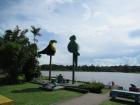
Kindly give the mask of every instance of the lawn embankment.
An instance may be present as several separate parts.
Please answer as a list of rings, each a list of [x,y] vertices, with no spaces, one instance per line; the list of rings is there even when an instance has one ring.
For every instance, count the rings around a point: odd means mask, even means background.
[[[75,97],[83,95],[81,93],[73,92],[64,90],[52,91],[50,92],[41,90],[37,87],[39,87],[39,85],[30,83],[23,83],[25,84],[9,85],[1,86],[0,89],[0,94],[9,98],[13,100],[14,100],[14,104],[12,105],[50,105],[57,102],[62,101],[64,101]]]

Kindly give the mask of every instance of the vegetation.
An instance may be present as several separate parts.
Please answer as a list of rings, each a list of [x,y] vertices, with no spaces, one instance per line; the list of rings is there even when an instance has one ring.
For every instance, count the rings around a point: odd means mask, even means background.
[[[110,89],[105,87],[102,89],[102,94],[105,94],[110,92]]]
[[[37,57],[37,47],[36,43],[31,43],[26,35],[28,31],[28,29],[21,30],[17,25],[16,28],[13,30],[6,30],[3,36],[1,37],[0,38],[0,71],[3,75],[4,73],[8,76],[6,78],[8,83],[17,83],[18,81],[18,76],[20,75],[24,75],[26,81],[28,81],[32,80],[36,75],[36,78],[39,74],[38,64],[39,64],[36,57]]]
[[[84,66],[78,66],[76,69],[76,71],[83,71],[98,72],[140,72],[140,66],[130,66],[126,65],[114,66],[96,66],[92,65],[88,66],[86,65],[82,65]],[[67,66],[61,65],[53,65],[53,70],[57,71],[55,70],[62,71],[71,71],[72,70],[72,66],[66,65]],[[47,65],[43,64],[45,65],[40,65],[41,70],[49,70],[49,65]]]
[[[84,94],[90,92],[88,90],[82,89],[75,87],[70,86],[66,86],[65,89],[66,90],[72,91],[79,92]]]
[[[36,36],[41,36],[41,34],[39,32],[41,28],[36,28],[33,26],[31,26],[31,32],[33,33],[34,39],[33,37],[34,44],[37,42],[39,41],[36,39]]]
[[[14,100],[14,104],[12,105],[50,105],[57,102],[64,101],[70,99],[74,97],[81,96],[82,94],[75,92],[68,91],[64,90],[61,90],[49,92],[41,90],[37,87],[39,87],[39,85],[30,83],[25,83],[23,84],[12,85],[2,86],[0,88],[0,94],[9,98],[13,100]]]
[[[99,83],[95,82],[91,82],[93,83],[86,83],[79,86],[80,89],[84,89],[89,91],[90,92],[97,93],[101,93],[103,88],[104,88],[104,84],[97,82]]]

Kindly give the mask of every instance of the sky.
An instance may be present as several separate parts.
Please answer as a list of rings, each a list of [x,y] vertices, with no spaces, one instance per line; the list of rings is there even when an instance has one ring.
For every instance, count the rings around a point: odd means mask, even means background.
[[[38,44],[39,51],[43,49],[48,45],[49,41],[53,39],[57,40],[56,49],[57,50],[56,54],[53,58],[53,64],[70,65],[72,64],[72,54],[68,52],[67,47],[69,41],[69,37],[74,34],[77,38],[76,42],[80,45],[79,53],[80,51],[79,61],[79,65],[92,65],[90,64],[97,65],[109,66],[116,65],[140,65],[140,0],[0,0],[0,35],[2,35],[6,29],[13,29],[17,25],[23,29],[26,28],[30,28],[31,25],[42,28],[40,32],[42,35],[41,37],[37,37],[38,41],[37,46]],[[49,64],[49,58],[47,55],[43,55],[39,60],[40,64]],[[32,39],[31,34],[27,34],[31,41]]]

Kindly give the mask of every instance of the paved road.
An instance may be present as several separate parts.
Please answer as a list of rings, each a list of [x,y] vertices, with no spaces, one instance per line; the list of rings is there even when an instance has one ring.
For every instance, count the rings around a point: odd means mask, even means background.
[[[92,93],[88,93],[80,97],[75,98],[71,100],[67,101],[63,103],[54,104],[57,105],[99,105],[104,101],[108,99],[109,99],[109,93],[103,94],[96,94]]]

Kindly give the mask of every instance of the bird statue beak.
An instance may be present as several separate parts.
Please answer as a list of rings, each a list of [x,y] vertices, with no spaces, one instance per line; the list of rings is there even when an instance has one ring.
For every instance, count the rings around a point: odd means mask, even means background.
[[[57,43],[57,41],[55,40],[53,40],[53,43]]]

